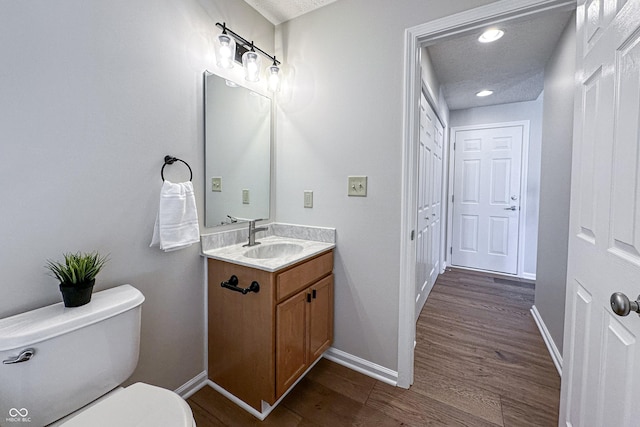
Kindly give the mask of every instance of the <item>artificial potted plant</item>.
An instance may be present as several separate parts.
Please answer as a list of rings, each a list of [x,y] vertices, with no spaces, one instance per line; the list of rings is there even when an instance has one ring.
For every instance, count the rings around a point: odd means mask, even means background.
[[[51,275],[60,281],[60,290],[62,294],[65,307],[76,307],[81,306],[90,302],[96,275],[97,275],[108,260],[106,256],[102,256],[96,251],[88,253],[64,253],[64,263],[50,260],[47,260],[46,268],[50,271]]]

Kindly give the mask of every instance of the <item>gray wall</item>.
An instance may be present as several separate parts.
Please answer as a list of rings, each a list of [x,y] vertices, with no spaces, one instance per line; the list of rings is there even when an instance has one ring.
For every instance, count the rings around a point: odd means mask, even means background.
[[[3,1],[0,17],[0,56],[3,60],[0,75],[1,182],[3,199],[0,209],[0,270],[3,276],[0,318],[62,300],[55,280],[47,276],[43,267],[47,258],[60,259],[62,252],[98,250],[110,254],[111,261],[97,279],[97,291],[128,282],[144,292],[141,357],[132,381],[145,381],[174,390],[203,370],[203,291],[204,269],[198,246],[167,254],[149,246],[158,205],[163,157],[168,153],[191,163],[201,222],[203,218],[203,158],[202,71],[210,66],[210,41],[220,31],[214,27],[215,21],[226,21],[229,26],[269,50],[273,49],[274,27],[241,0],[181,0],[113,0]],[[188,178],[188,172],[181,163],[165,168],[166,178],[178,182]]]
[[[436,1],[406,0],[340,0],[276,27],[276,44],[295,78],[291,91],[279,94],[280,110],[278,121],[276,219],[281,222],[336,227],[338,236],[335,260],[335,348],[391,369],[397,370],[401,201],[404,34],[406,28],[491,2],[490,0]],[[364,198],[347,196],[347,175],[368,175],[368,196]],[[303,207],[303,190],[314,190],[314,207],[308,210]]]
[[[567,252],[569,225],[569,210],[573,112],[575,60],[575,36],[576,28],[574,15],[567,25],[562,37],[546,67],[544,85],[545,91],[543,129],[542,166],[544,172],[541,181],[540,218],[539,224],[537,280],[535,294],[535,305],[558,349],[562,353],[566,280]]]
[[[538,229],[538,213],[540,193],[540,162],[541,154],[543,103],[543,95],[541,94],[536,101],[513,103],[484,107],[450,111],[450,123],[451,127],[525,120],[529,120],[530,124],[526,203],[526,211],[524,259],[523,273],[531,277],[536,274],[537,237]]]

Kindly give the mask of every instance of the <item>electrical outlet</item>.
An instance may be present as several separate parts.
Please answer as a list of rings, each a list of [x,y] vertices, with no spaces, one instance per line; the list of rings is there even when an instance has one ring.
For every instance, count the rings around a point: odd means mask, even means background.
[[[211,187],[211,191],[214,192],[222,192],[221,183],[222,178],[220,177],[212,177]]]
[[[243,189],[242,192],[242,203],[245,204],[250,204],[249,190],[247,189]]]
[[[309,190],[305,190],[304,193],[304,208],[312,208],[313,206],[313,191]]]
[[[348,196],[367,197],[367,176],[348,176]]]

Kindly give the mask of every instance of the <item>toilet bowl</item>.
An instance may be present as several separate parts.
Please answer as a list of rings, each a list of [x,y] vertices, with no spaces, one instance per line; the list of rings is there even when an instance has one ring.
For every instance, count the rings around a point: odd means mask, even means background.
[[[121,384],[131,376],[138,362],[140,338],[141,306],[145,297],[131,285],[122,285],[111,289],[95,293],[90,303],[82,307],[65,308],[62,302],[0,320],[0,376],[2,383],[0,390],[0,422],[8,415],[31,425],[45,426],[55,422],[55,426],[74,427],[129,426],[144,427],[195,427],[195,422],[189,405],[174,392],[144,383],[138,383],[122,388]]]
[[[168,390],[143,383],[136,383],[123,389],[117,390],[108,397],[84,410],[72,415],[69,420],[61,423],[59,427],[111,427],[115,426],[122,427],[146,426],[163,427],[196,427],[190,407],[180,396]]]

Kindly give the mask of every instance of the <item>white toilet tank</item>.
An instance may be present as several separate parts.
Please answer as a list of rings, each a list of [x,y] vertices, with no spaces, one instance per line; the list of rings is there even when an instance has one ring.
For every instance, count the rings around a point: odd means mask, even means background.
[[[141,305],[144,300],[142,293],[130,285],[123,285],[93,294],[91,302],[81,307],[65,308],[62,302],[0,320],[0,425],[21,425],[44,426],[78,409],[120,385],[133,373],[138,361],[140,338]],[[15,358],[28,360],[10,364]]]

